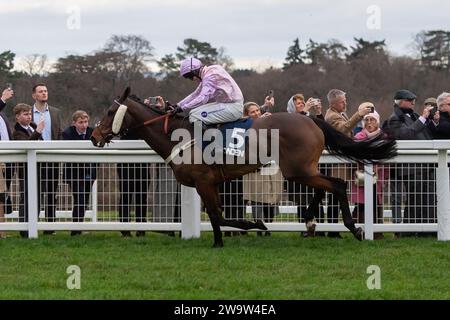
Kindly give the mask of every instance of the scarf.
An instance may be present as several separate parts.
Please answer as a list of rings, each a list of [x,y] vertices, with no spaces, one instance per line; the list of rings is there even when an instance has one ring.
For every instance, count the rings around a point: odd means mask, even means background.
[[[368,130],[364,128],[364,129],[361,130],[363,131],[365,135],[366,134],[368,139],[370,139],[374,138],[380,134],[381,134],[381,129],[379,128],[373,132],[371,133],[367,131]]]
[[[296,111],[294,100],[293,101],[294,96],[292,96],[288,102],[287,105],[287,112],[290,113],[295,113]]]

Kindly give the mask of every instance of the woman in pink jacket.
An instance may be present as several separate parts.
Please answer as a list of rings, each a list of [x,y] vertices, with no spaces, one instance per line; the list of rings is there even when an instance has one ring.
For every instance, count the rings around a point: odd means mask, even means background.
[[[364,168],[362,167],[357,170],[359,174],[359,179],[355,171],[353,183],[352,184],[351,200],[355,205],[355,207],[352,214],[357,223],[364,223],[364,211],[365,207],[364,200],[364,183],[361,179],[361,173],[364,173]],[[376,213],[376,219],[374,223],[383,223],[383,209],[382,188],[388,176],[388,168],[384,168],[383,166],[375,166],[374,170],[376,173],[375,180],[376,178],[376,188],[374,188],[374,205],[373,212]],[[380,116],[374,109],[373,112],[366,114],[363,118],[363,129],[355,135],[355,140],[362,140],[373,139],[382,134],[380,127]],[[374,239],[383,239],[383,233],[374,233]],[[373,107],[372,103],[366,101],[367,106]]]

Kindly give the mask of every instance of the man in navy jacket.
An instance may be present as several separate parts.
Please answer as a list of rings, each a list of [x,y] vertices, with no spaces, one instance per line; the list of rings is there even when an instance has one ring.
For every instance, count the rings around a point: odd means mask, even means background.
[[[89,198],[93,183],[96,178],[96,174],[97,164],[91,163],[65,163],[64,178],[65,180],[71,188],[73,196],[73,208],[72,212],[73,222],[83,222],[86,209],[89,203]],[[85,111],[79,110],[72,115],[73,122],[71,126],[65,129],[62,134],[64,140],[89,140],[91,136],[93,129],[88,126],[89,116]],[[70,235],[77,235],[81,234],[81,231],[72,231]]]

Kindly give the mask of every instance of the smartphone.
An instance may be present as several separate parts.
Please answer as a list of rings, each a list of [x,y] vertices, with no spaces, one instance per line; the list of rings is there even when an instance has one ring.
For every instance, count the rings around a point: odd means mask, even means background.
[[[371,110],[370,113],[374,113],[375,110],[373,105],[372,107],[371,105],[370,110]]]
[[[13,87],[12,83],[6,83],[6,88],[9,89],[13,89]]]
[[[148,97],[149,103],[151,105],[155,105],[159,102],[158,101],[157,97]]]
[[[274,91],[273,90],[269,90],[268,93],[269,99],[272,99],[274,96]]]
[[[313,106],[315,107],[319,105],[321,101],[319,98],[314,98],[313,101]]]
[[[433,119],[435,114],[438,110],[438,108],[439,107],[435,106],[430,110],[429,119]]]

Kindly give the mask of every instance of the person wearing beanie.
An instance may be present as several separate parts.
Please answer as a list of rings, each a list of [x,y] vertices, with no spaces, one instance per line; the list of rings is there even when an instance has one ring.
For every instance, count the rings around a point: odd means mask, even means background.
[[[355,171],[354,178],[351,185],[352,189],[351,196],[351,200],[355,205],[352,215],[357,223],[364,223],[365,212],[364,189],[364,182],[361,178],[364,174],[364,167],[362,166]],[[373,170],[377,173],[374,178],[376,181],[376,188],[373,188],[373,210],[375,218],[374,223],[383,223],[383,215],[382,196],[383,184],[388,176],[388,170],[380,166],[375,166]],[[362,120],[363,126],[362,130],[355,135],[355,140],[361,140],[374,139],[382,134],[380,127],[380,117],[377,111],[374,111],[365,115]],[[382,233],[374,233],[374,239],[383,239],[384,237]],[[366,101],[365,105],[374,108],[373,104]]]

